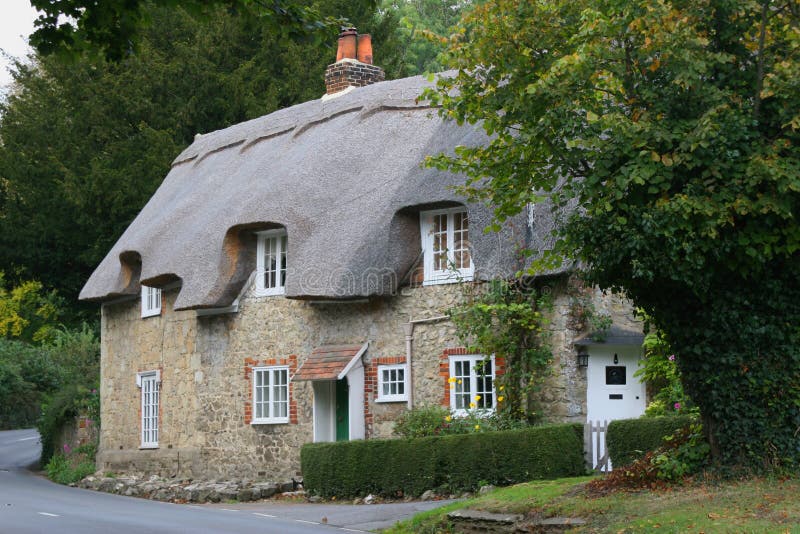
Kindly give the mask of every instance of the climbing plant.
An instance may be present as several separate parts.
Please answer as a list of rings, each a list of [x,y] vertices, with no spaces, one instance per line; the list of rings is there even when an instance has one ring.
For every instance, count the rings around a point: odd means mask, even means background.
[[[464,303],[450,310],[450,315],[456,327],[458,337],[468,350],[477,354],[493,355],[504,360],[504,373],[496,378],[495,388],[497,393],[497,413],[499,417],[512,420],[526,419],[532,421],[540,417],[534,399],[536,394],[543,381],[553,356],[547,339],[547,311],[553,306],[549,293],[530,286],[521,279],[509,280],[494,280],[486,284],[464,284]]]

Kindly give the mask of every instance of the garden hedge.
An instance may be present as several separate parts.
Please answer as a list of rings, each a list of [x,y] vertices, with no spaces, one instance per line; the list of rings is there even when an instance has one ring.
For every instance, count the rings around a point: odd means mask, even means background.
[[[451,492],[474,490],[485,484],[506,485],[536,479],[545,479],[582,475],[585,471],[583,452],[583,426],[578,423],[534,427],[518,430],[440,436],[410,439],[374,440],[306,444],[301,451],[301,465],[306,490],[324,497],[351,497],[370,494],[389,496],[416,496],[431,488]]]
[[[606,445],[608,449],[612,465],[616,467],[627,465],[640,458],[647,452],[657,448],[663,443],[663,438],[672,435],[675,431],[688,425],[692,420],[691,416],[684,415],[682,416],[646,417],[635,419],[614,420],[609,425],[606,440]]]

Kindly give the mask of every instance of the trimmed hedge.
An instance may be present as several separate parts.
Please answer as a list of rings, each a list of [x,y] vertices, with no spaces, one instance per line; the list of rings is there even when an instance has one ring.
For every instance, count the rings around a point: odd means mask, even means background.
[[[305,444],[301,451],[301,463],[305,489],[324,497],[351,497],[370,494],[389,496],[418,495],[429,489],[443,489],[450,492],[474,490],[484,484],[505,485],[536,479],[547,479],[584,474],[583,441],[583,426],[578,423],[532,427],[520,430],[438,436],[412,439],[374,440]]]
[[[610,423],[607,434],[606,443],[613,466],[618,467],[625,466],[642,457],[646,452],[658,448],[662,443],[664,438],[673,434],[679,429],[685,427],[692,421],[692,417],[687,415],[679,416],[646,417],[635,419],[614,420]]]

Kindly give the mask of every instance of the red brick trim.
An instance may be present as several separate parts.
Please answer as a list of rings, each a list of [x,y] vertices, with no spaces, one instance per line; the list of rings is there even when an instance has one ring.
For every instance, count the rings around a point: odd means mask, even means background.
[[[473,352],[469,352],[465,347],[458,347],[445,349],[442,354],[440,360],[440,367],[439,374],[443,381],[444,392],[441,404],[443,407],[450,408],[450,391],[451,389],[449,381],[450,375],[450,364],[449,362],[450,356],[462,356],[476,354]],[[495,356],[495,379],[505,374],[505,359],[502,357]]]
[[[374,420],[371,407],[378,395],[378,376],[377,371],[379,365],[389,365],[406,364],[406,356],[389,356],[387,357],[373,357],[365,366],[364,394],[365,432],[367,439],[373,435],[373,424]]]
[[[244,425],[250,425],[252,421],[253,390],[252,377],[252,372],[255,367],[288,366],[290,378],[297,372],[297,355],[291,355],[284,358],[268,358],[264,359],[244,358],[244,384],[245,392]],[[297,404],[294,393],[294,382],[289,379],[289,424],[298,424],[297,411],[298,413]]]

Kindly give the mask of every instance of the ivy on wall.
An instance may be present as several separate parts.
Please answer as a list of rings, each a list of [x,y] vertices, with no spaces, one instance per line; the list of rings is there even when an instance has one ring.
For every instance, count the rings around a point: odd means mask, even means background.
[[[505,360],[505,373],[496,379],[497,403],[497,414],[503,418],[516,420],[525,419],[532,422],[539,418],[535,398],[553,360],[552,352],[547,339],[547,312],[552,309],[552,298],[548,291],[538,289],[523,279],[515,279],[508,281],[498,279],[482,284],[463,284],[464,303],[450,310],[450,314],[460,340],[470,352],[501,357]]]

